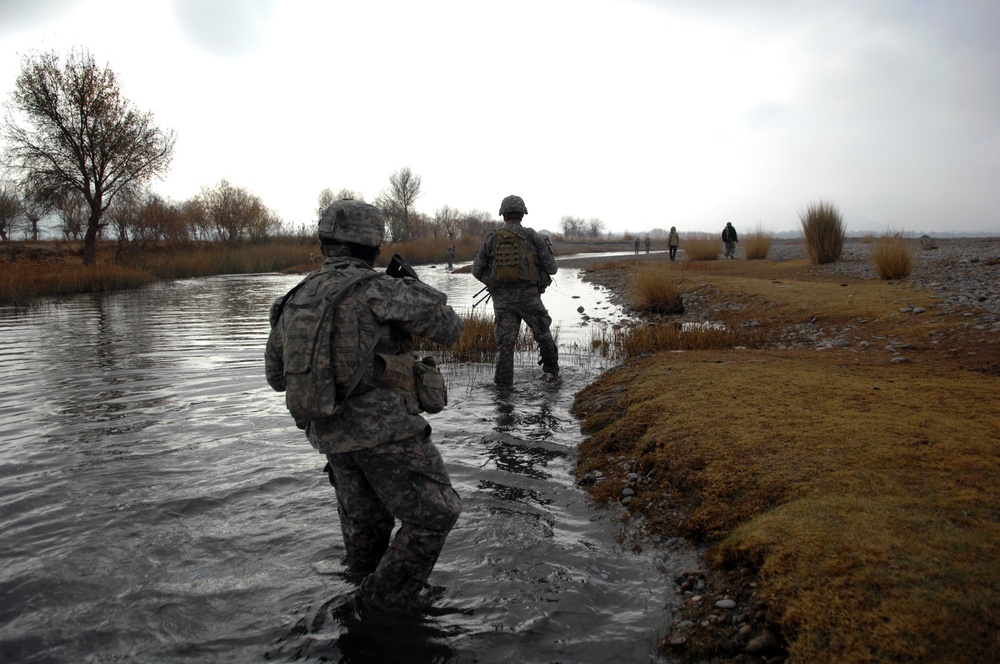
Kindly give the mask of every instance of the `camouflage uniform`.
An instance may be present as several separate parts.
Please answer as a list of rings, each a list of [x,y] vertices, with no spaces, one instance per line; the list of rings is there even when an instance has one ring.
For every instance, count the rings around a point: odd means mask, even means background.
[[[306,434],[313,447],[326,456],[330,483],[335,487],[348,564],[357,571],[370,572],[359,591],[364,602],[377,608],[406,611],[419,610],[426,602],[420,595],[461,508],[460,498],[452,488],[442,458],[430,439],[431,428],[423,417],[407,413],[402,395],[376,385],[373,366],[367,366],[359,384],[330,420],[304,422]],[[344,297],[334,313],[334,340],[349,339],[347,346],[334,344],[335,366],[339,352],[360,363],[381,325],[382,333],[375,351],[392,355],[410,350],[412,334],[446,344],[455,343],[461,334],[462,321],[446,302],[446,295],[418,281],[381,274],[362,282]],[[267,381],[276,390],[284,390],[284,332],[272,315],[272,330],[267,343],[265,359]],[[364,260],[340,256],[328,258],[320,270],[309,277],[343,282],[362,271],[374,271]],[[346,388],[340,385],[338,370],[337,399],[344,399]],[[402,525],[389,543],[396,518]]]
[[[558,351],[550,331],[551,319],[539,296],[551,282],[551,277],[557,270],[555,260],[547,243],[533,229],[523,226],[518,222],[505,222],[500,228],[510,230],[526,241],[535,251],[535,259],[540,279],[538,283],[520,280],[515,282],[495,284],[490,291],[495,313],[495,336],[498,348],[498,357],[494,381],[497,386],[511,386],[513,382],[513,355],[522,320],[526,323],[539,347],[543,371],[554,376],[558,376]],[[495,276],[494,253],[496,245],[496,230],[486,236],[474,259],[472,271],[474,277],[485,283]],[[529,257],[522,254],[519,258],[526,273]]]

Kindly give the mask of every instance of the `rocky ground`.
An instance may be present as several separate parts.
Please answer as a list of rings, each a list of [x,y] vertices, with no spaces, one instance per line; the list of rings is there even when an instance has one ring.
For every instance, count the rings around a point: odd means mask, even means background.
[[[978,329],[1000,329],[1000,238],[954,239],[914,239],[914,270],[906,281],[914,287],[930,289],[941,300],[937,308],[940,313],[948,313],[957,309],[975,309],[977,313],[966,312],[970,324]],[[871,245],[850,238],[845,244],[842,258],[835,263],[810,267],[817,274],[840,275],[847,279],[861,280],[878,279],[870,259]],[[730,304],[706,286],[695,286],[684,291],[685,314],[669,317],[672,322],[710,322],[720,308]],[[771,345],[776,348],[821,347],[841,343],[845,330],[823,330],[811,322],[786,328],[781,340]],[[628,274],[625,270],[585,271],[583,278],[607,288],[612,301],[628,309]],[[767,261],[801,260],[808,257],[802,241],[779,241],[772,246]],[[609,258],[597,258],[578,255],[559,259],[559,266],[587,269],[608,262]],[[641,254],[624,258],[645,261],[664,261],[663,253]],[[737,260],[743,260],[742,250],[737,247]],[[679,253],[678,260],[684,261],[684,253]]]

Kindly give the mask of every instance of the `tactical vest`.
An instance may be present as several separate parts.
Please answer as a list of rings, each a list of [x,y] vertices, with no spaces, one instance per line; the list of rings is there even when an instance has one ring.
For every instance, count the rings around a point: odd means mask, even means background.
[[[372,320],[365,325],[348,293],[360,282],[379,275],[375,271],[359,273],[344,282],[322,277],[322,272],[305,280],[286,295],[281,307],[277,324],[282,324],[286,406],[298,423],[332,418],[342,401],[366,378],[368,388],[372,382],[372,366],[370,362],[363,363],[363,353],[372,353],[380,335]],[[348,300],[341,304],[346,295]]]
[[[497,284],[507,284],[521,281],[533,283],[537,283],[541,281],[537,263],[537,255],[534,247],[529,239],[522,237],[510,229],[501,228],[496,231],[491,273],[492,283],[491,288]]]

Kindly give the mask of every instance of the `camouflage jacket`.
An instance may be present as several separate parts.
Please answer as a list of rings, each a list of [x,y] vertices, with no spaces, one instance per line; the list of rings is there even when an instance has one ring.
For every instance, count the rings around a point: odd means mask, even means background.
[[[499,227],[509,230],[526,240],[534,247],[536,258],[536,263],[541,280],[538,286],[544,290],[551,282],[551,276],[557,272],[557,266],[551,250],[547,242],[534,230],[519,223],[506,222]],[[494,268],[493,261],[496,242],[496,231],[492,231],[485,237],[473,261],[472,274],[477,280],[486,283]],[[499,284],[493,292],[507,288],[523,290],[527,284],[514,282],[509,284]],[[524,262],[529,261],[528,257],[521,255],[520,260]]]
[[[388,333],[380,338],[375,350],[379,353],[396,354],[410,350],[413,335],[444,344],[453,344],[460,337],[463,325],[461,319],[447,303],[447,295],[412,278],[395,278],[381,274],[374,278],[364,281],[343,298],[335,314],[334,335],[356,339],[356,358],[364,358],[381,323],[388,325]],[[402,396],[387,389],[374,386],[372,360],[368,358],[363,380],[342,404],[332,419],[306,423],[308,441],[321,453],[340,453],[369,448],[428,432],[429,425],[422,416],[408,414]],[[268,383],[275,390],[284,391],[284,335],[281,325],[275,325],[272,315],[272,328],[265,350],[265,370]],[[342,282],[364,271],[373,270],[365,262],[353,258],[335,257],[327,260],[318,272],[322,277]],[[352,329],[338,328],[336,321],[341,320]],[[338,399],[343,399],[342,389],[338,387]]]

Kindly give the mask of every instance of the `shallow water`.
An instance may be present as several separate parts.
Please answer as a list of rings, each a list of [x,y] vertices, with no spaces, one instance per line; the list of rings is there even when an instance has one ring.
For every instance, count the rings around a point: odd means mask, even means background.
[[[689,554],[635,553],[618,542],[622,528],[614,511],[595,509],[572,479],[573,453],[582,435],[569,410],[573,394],[597,376],[607,362],[572,348],[588,347],[592,325],[575,308],[610,322],[619,316],[603,295],[571,274],[561,274],[544,298],[559,326],[564,382],[557,386],[541,382],[533,357],[520,358],[514,392],[501,397],[491,385],[491,365],[446,366],[451,404],[428,420],[465,508],[430,580],[444,589],[433,613],[419,620],[387,624],[346,622],[334,608],[355,588],[340,564],[343,550],[332,490],[322,472],[323,462],[292,423],[279,396],[266,386],[262,364],[269,303],[300,279],[279,275],[227,276],[156,284],[140,291],[70,298],[23,314],[0,314],[0,661],[35,662],[122,661],[542,662],[652,662],[664,620],[663,607],[677,603],[669,581],[672,572],[690,564]],[[425,267],[421,278],[446,290],[457,307],[468,306],[479,284],[472,277]]]

